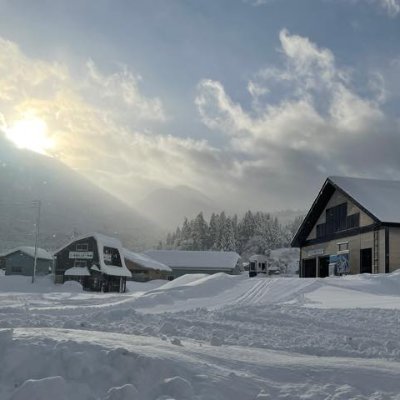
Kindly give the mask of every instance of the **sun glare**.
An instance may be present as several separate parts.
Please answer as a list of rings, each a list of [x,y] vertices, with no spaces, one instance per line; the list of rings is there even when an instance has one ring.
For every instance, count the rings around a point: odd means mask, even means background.
[[[46,122],[37,117],[32,117],[25,119],[19,120],[13,123],[6,131],[6,137],[19,148],[26,149],[45,155],[49,155],[48,151],[52,148],[54,144],[52,140],[48,135],[48,130]]]

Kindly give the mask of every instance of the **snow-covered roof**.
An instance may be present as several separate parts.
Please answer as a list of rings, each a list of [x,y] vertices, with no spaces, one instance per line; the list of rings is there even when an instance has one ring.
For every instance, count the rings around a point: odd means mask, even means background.
[[[163,271],[172,271],[170,267],[144,254],[138,253],[133,252],[124,248],[123,252],[125,259],[133,262],[137,264],[146,269],[149,269]]]
[[[5,257],[12,254],[17,252],[21,252],[33,258],[35,254],[35,247],[31,246],[22,246],[10,250],[0,254],[1,257]],[[38,259],[49,260],[53,260],[53,256],[47,251],[41,248],[37,248],[37,257]]]
[[[64,275],[71,276],[90,276],[90,272],[89,272],[87,267],[73,267],[68,269],[67,269],[64,274]]]
[[[212,251],[192,251],[170,250],[150,250],[145,252],[146,255],[173,268],[180,269],[178,268],[191,269],[234,269],[240,257],[236,252]]]
[[[266,255],[260,254],[256,254],[252,255],[249,259],[249,261],[260,262],[260,261],[262,262],[268,260],[268,257]]]
[[[345,177],[333,176],[328,179],[336,185],[382,222],[400,223],[400,181]]]
[[[75,242],[80,241],[84,239],[93,237],[96,240],[99,257],[100,271],[107,275],[113,276],[132,277],[131,273],[126,266],[123,254],[123,248],[120,240],[112,237],[107,236],[103,234],[97,233],[87,233],[89,234],[82,235],[73,239],[61,248],[54,253],[57,253]],[[121,261],[121,266],[117,266],[111,265],[106,264],[104,258],[104,247],[108,247],[112,248],[117,249],[120,255]]]
[[[71,238],[70,241],[65,244],[54,252],[54,254],[56,254],[67,247],[76,242],[79,241],[89,238],[95,238],[97,242],[101,242],[105,246],[114,248],[118,248],[118,245],[122,247],[121,243],[119,239],[95,232],[90,232],[92,233],[83,234],[76,237]]]

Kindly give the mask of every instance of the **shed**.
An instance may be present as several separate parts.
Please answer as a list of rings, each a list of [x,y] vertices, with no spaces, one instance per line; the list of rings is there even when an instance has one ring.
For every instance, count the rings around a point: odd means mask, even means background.
[[[199,273],[212,274],[220,272],[224,272],[228,274],[240,274],[240,268],[239,263],[240,257],[236,252],[214,251],[194,251],[172,250],[150,250],[145,252],[145,254],[153,259],[166,265],[172,269],[172,274],[174,278],[187,274]]]
[[[32,276],[34,267],[35,247],[27,246],[21,246],[5,252],[0,255],[1,262],[0,263],[4,269],[6,275],[17,275]],[[37,248],[37,254],[36,275],[47,275],[52,271],[53,265],[53,256],[47,251],[41,248]]]
[[[147,281],[157,279],[169,279],[172,275],[172,269],[168,266],[144,254],[131,251],[124,248],[123,252],[125,260],[125,264],[132,274],[132,279],[136,281]]]

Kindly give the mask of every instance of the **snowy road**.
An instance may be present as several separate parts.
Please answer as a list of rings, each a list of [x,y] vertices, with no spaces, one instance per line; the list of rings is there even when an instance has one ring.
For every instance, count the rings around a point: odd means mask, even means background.
[[[0,400],[11,400],[82,400],[91,399],[110,400],[223,399],[238,400],[267,399],[400,399],[400,273],[385,276],[365,276],[319,280],[290,278],[252,279],[224,275],[184,277],[161,286],[162,282],[131,286],[132,292],[123,295],[76,292],[53,292],[54,287],[43,284],[42,290],[28,290],[32,287],[19,282],[19,290],[8,291],[0,284],[0,329],[0,355],[3,362],[0,371]]]

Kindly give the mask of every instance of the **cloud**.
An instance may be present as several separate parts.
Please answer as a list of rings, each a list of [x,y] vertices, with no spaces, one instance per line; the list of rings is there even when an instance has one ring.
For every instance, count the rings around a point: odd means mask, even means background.
[[[229,175],[235,176],[236,162],[230,154],[210,146],[206,141],[179,137],[163,132],[163,124],[170,119],[163,102],[158,98],[148,98],[140,89],[145,80],[124,66],[107,75],[91,60],[83,64],[74,64],[71,69],[65,63],[49,62],[28,57],[15,43],[0,38],[0,125],[3,131],[16,122],[30,118],[38,118],[46,122],[47,130],[56,146],[49,153],[83,174],[105,189],[131,203],[141,199],[149,190],[164,186],[171,186],[185,184],[206,191],[229,192],[233,183]],[[79,71],[73,75],[72,70]]]
[[[386,97],[385,78],[377,71],[367,79],[361,95],[353,83],[355,71],[338,66],[333,53],[328,49],[318,47],[307,38],[291,34],[285,28],[278,34],[281,46],[279,50],[283,56],[283,65],[269,66],[257,72],[251,80],[251,89],[256,86],[258,90],[248,90],[258,103],[247,110],[230,98],[221,82],[206,79],[199,83],[196,103],[203,122],[211,129],[222,132],[229,138],[232,151],[242,153],[247,160],[241,163],[243,182],[259,179],[259,185],[263,184],[282,194],[287,186],[298,187],[300,181],[303,187],[299,195],[303,196],[306,187],[330,174],[341,174],[396,177],[400,166],[396,153],[385,148],[398,148],[400,133],[398,121],[388,118],[383,108]]]
[[[394,177],[400,167],[397,152],[399,145],[399,123],[385,115],[384,108],[388,96],[385,76],[379,71],[372,71],[359,92],[354,82],[360,82],[358,71],[338,65],[333,52],[317,45],[307,38],[282,30],[279,35],[281,63],[266,66],[253,74],[244,89],[251,97],[250,105],[234,101],[221,81],[204,79],[198,83],[195,105],[206,128],[222,134],[225,140],[217,147],[203,140],[175,136],[165,128],[169,119],[168,106],[162,99],[145,95],[145,79],[124,65],[107,74],[93,59],[83,63],[43,61],[26,55],[15,43],[0,38],[0,125],[4,128],[29,115],[43,119],[55,145],[52,155],[84,174],[105,189],[131,203],[141,199],[146,193],[161,186],[189,185],[217,200],[219,206],[228,210],[261,209],[303,208],[323,179],[330,174],[368,175]]]
[[[375,5],[385,12],[386,15],[392,18],[394,18],[398,16],[400,12],[400,0],[346,0],[347,2],[355,4],[359,3],[360,4],[365,5],[365,3]]]
[[[388,15],[392,17],[396,17],[400,12],[400,1],[398,0],[373,0],[377,3],[386,11]]]

